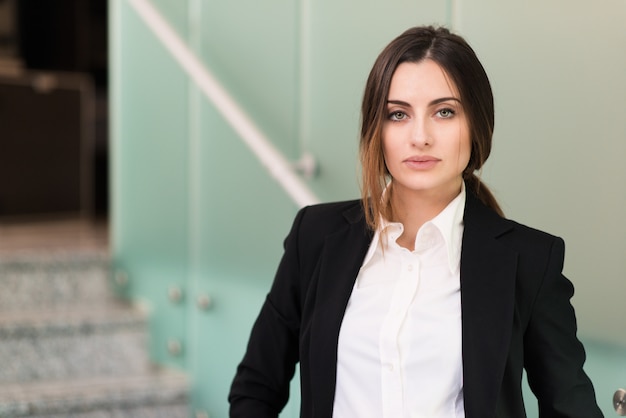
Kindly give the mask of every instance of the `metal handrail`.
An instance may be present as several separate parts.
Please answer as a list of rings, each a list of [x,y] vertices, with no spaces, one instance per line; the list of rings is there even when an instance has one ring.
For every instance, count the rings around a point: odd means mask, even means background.
[[[297,166],[286,159],[266,137],[217,80],[209,70],[179,36],[176,32],[148,0],[128,0],[137,13],[203,93],[205,97],[213,103],[218,111],[244,142],[253,152],[272,177],[278,182],[297,205],[302,206],[318,203],[319,200],[297,173]]]

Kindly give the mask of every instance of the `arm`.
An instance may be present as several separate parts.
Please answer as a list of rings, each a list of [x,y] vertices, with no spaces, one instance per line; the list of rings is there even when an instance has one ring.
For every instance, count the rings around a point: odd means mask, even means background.
[[[284,243],[285,251],[276,274],[272,288],[265,301],[253,327],[244,358],[238,367],[229,396],[231,418],[250,418],[277,417],[289,399],[289,384],[293,376],[298,359],[299,345],[300,307],[300,286],[298,237],[300,224],[305,210],[303,209],[297,214],[291,230]]]
[[[596,403],[594,390],[591,382],[583,370],[585,358],[584,348],[576,336],[577,328],[574,310],[570,302],[574,292],[573,284],[561,274],[564,257],[564,242],[558,237],[553,242],[542,283],[535,300],[530,320],[524,339],[525,366],[530,387],[538,399],[540,417],[570,417],[590,418],[603,416]]]

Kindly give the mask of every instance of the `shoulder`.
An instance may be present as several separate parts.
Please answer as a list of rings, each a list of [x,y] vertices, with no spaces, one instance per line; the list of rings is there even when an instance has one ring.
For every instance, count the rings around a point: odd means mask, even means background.
[[[539,260],[545,257],[557,256],[555,257],[562,260],[564,256],[565,246],[563,239],[550,233],[528,226],[512,220],[505,220],[511,227],[511,232],[500,237],[500,241],[516,251],[524,258],[532,260]]]
[[[305,252],[315,252],[319,250],[328,236],[347,231],[353,226],[367,234],[367,229],[360,200],[348,200],[335,202],[318,204],[304,207],[298,211],[289,234],[285,242],[286,246],[289,241],[297,244],[298,248]]]
[[[324,230],[328,232],[347,225],[361,221],[364,218],[361,201],[357,199],[350,200],[318,204],[304,207],[298,213],[296,218],[301,226]]]
[[[517,292],[520,300],[534,300],[537,294],[545,280],[554,280],[561,277],[565,253],[565,247],[562,239],[551,234],[510,219],[502,218],[486,206],[480,206],[466,212],[464,220],[464,233],[461,257],[461,264],[465,263],[466,270],[483,269],[483,264],[488,263],[504,268],[505,265],[514,268],[516,280]]]
[[[360,199],[353,199],[349,200],[339,201],[323,203],[307,206],[301,209],[306,211],[312,214],[325,215],[341,214],[346,211],[351,211],[356,209],[360,210],[362,206]]]
[[[510,228],[515,234],[521,242],[527,241],[535,243],[538,242],[551,242],[555,240],[560,240],[561,238],[548,232],[526,225],[511,219],[505,219],[504,221],[509,224]]]
[[[480,239],[477,237],[488,238],[495,238],[497,242],[521,254],[527,254],[535,257],[541,254],[548,254],[556,249],[562,252],[564,244],[562,239],[552,234],[521,223],[514,220],[501,217],[491,209],[479,202],[472,196],[468,195],[464,220],[465,229],[472,238]]]

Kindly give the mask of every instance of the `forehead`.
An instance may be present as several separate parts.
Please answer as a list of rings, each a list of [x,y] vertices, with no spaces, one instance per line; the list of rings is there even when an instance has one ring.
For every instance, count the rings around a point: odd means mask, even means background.
[[[459,93],[454,83],[442,67],[434,61],[429,59],[427,59],[417,62],[405,62],[400,64],[394,72],[391,81],[389,92],[389,99],[401,97],[406,98],[412,97],[430,99],[444,97],[459,97]]]

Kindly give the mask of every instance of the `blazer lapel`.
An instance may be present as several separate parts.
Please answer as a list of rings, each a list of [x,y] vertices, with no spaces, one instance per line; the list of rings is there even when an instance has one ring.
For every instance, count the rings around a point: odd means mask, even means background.
[[[481,418],[494,415],[511,339],[514,308],[517,254],[498,243],[497,237],[512,229],[511,224],[482,205],[475,196],[468,192],[464,218],[464,230],[460,271],[461,283],[463,368],[465,413],[467,418]]]
[[[327,236],[322,254],[316,292],[316,306],[311,325],[311,340],[314,345],[310,353],[311,375],[311,383],[314,390],[319,396],[314,399],[315,416],[331,416],[335,390],[337,351],[338,337],[345,310],[361,265],[369,247],[372,237],[366,225],[362,211],[360,206],[343,213],[347,221],[346,228]]]

